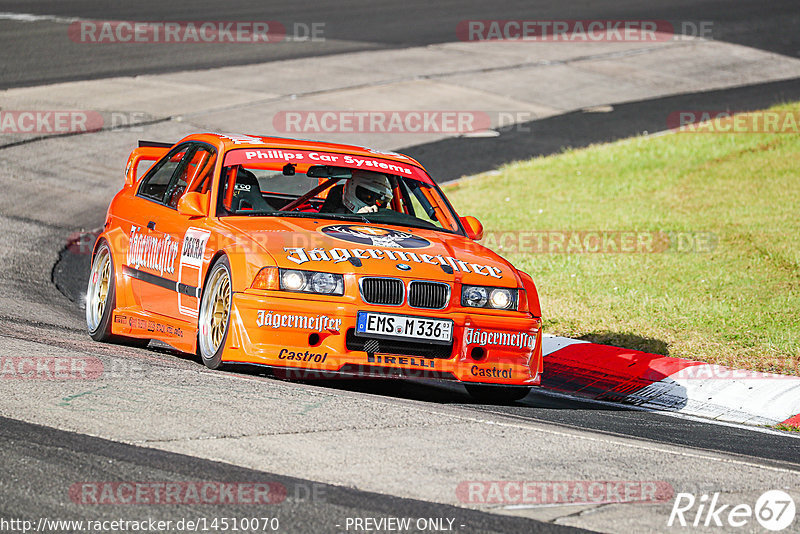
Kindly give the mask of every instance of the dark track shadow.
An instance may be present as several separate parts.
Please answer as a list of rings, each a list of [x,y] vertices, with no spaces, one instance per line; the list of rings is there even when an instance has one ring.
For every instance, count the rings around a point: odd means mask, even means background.
[[[564,398],[548,395],[545,390],[535,387],[529,395],[520,401],[500,401],[487,403],[472,398],[461,383],[434,379],[381,378],[344,376],[337,378],[303,379],[285,379],[282,370],[253,365],[228,365],[225,370],[244,375],[265,377],[292,383],[306,384],[333,390],[349,391],[398,399],[412,400],[440,404],[471,405],[493,407],[525,407],[552,410],[573,410],[577,409],[597,411],[626,411],[627,407],[598,404],[575,398]],[[185,354],[184,359],[192,358]]]
[[[562,152],[566,148],[580,148],[591,144],[613,141],[650,132],[664,131],[675,125],[668,124],[668,117],[675,112],[683,110],[721,110],[741,112],[763,109],[779,103],[800,100],[800,77],[790,80],[745,86],[728,89],[679,95],[614,105],[612,111],[605,113],[577,111],[508,127],[500,130],[498,137],[457,137],[404,148],[397,151],[413,157],[422,163],[436,181],[441,183],[495,169],[509,163]]]

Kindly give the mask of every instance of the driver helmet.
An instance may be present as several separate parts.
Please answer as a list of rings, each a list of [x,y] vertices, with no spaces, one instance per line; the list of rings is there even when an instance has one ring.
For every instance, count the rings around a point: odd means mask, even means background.
[[[342,198],[343,204],[354,213],[358,213],[363,207],[376,205],[379,209],[387,206],[393,197],[389,180],[385,175],[378,173],[356,169],[352,171],[352,178],[347,181],[344,186]]]

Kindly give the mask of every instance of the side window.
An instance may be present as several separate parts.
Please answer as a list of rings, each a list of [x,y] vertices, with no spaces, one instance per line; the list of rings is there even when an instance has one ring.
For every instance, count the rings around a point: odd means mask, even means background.
[[[195,145],[187,154],[179,165],[168,187],[165,203],[171,207],[176,208],[179,200],[190,184],[193,191],[204,192],[208,190],[215,161],[215,153],[212,149],[203,145]]]
[[[406,195],[410,201],[409,210],[409,214],[431,223],[442,229],[443,225],[437,212],[437,208],[432,204],[425,187],[416,182],[409,182],[413,185],[410,187],[406,187]],[[409,185],[404,182],[404,186]]]
[[[163,202],[169,185],[176,170],[192,145],[183,145],[173,150],[159,163],[152,173],[144,178],[138,192],[140,196]]]

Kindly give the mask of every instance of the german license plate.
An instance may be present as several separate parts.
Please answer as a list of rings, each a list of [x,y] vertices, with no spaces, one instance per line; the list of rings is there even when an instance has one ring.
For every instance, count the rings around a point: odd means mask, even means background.
[[[425,340],[437,343],[449,343],[452,339],[453,321],[449,320],[410,316],[359,311],[358,316],[356,334],[364,336],[369,335],[388,338]]]

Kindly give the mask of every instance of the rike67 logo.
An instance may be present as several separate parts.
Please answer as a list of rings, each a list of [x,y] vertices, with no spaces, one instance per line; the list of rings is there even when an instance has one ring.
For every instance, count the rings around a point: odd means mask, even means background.
[[[770,490],[761,495],[756,501],[754,506],[747,504],[724,504],[720,502],[720,492],[710,495],[704,494],[697,499],[692,493],[678,493],[666,526],[695,527],[723,527],[726,532],[748,526],[752,529],[753,518],[767,531],[782,531],[793,524],[796,512],[795,502],[789,494],[780,490]]]

